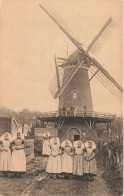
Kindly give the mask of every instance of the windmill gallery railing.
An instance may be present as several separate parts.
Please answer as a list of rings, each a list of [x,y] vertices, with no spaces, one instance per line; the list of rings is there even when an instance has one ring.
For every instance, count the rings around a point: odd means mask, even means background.
[[[45,118],[60,117],[84,117],[82,118],[86,117],[90,117],[95,118],[96,116],[96,118],[111,119],[115,119],[116,115],[115,114],[105,113],[96,112],[92,111],[93,112],[86,111],[88,112],[82,111],[58,111],[60,112],[56,111],[54,112],[44,112],[40,114],[37,115],[37,118]]]

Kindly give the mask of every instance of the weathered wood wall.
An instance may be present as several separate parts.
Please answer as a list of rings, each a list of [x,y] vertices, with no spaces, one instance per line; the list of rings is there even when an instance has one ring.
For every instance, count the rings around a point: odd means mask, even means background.
[[[29,140],[25,140],[24,143],[25,148],[26,160],[28,162],[32,159],[34,158],[34,139],[27,139]]]

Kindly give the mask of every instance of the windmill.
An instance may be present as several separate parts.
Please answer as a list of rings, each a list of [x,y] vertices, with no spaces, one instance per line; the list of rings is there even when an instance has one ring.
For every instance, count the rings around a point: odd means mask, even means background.
[[[55,56],[56,75],[51,83],[49,87],[49,91],[55,99],[59,97],[59,104],[58,108],[59,112],[59,116],[74,117],[82,117],[82,111],[83,113],[83,124],[80,118],[75,118],[73,121],[66,118],[66,122],[63,120],[63,130],[68,130],[73,129],[73,133],[77,129],[80,133],[81,136],[83,130],[87,127],[82,126],[82,124],[88,125],[89,130],[91,136],[91,130],[97,122],[96,115],[93,111],[93,106],[90,85],[90,81],[95,77],[117,98],[122,101],[123,92],[122,88],[115,80],[104,68],[92,55],[97,55],[106,41],[111,35],[117,27],[117,23],[110,17],[96,36],[87,48],[86,51],[80,41],[74,34],[70,28],[65,23],[55,10],[46,2],[42,2],[39,6],[57,25],[63,32],[73,43],[78,49],[66,59],[62,58],[56,58]],[[104,122],[108,122],[108,118],[104,116]],[[89,79],[88,72],[89,72],[93,75]],[[65,132],[61,130],[61,137],[64,137],[63,132]],[[110,119],[109,123],[110,121],[114,119]]]

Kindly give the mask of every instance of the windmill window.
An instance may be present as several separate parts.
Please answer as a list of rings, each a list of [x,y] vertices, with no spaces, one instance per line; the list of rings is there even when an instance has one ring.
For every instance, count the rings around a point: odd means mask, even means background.
[[[73,99],[77,99],[77,91],[73,91]]]
[[[80,140],[80,135],[74,135],[74,141]]]
[[[84,111],[88,110],[87,109],[87,106],[84,106]]]

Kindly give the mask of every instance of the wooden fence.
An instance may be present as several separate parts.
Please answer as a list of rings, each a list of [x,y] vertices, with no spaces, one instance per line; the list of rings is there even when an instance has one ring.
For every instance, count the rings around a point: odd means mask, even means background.
[[[27,139],[29,140],[25,140],[24,143],[25,148],[26,160],[28,162],[32,159],[34,158],[34,139]]]

